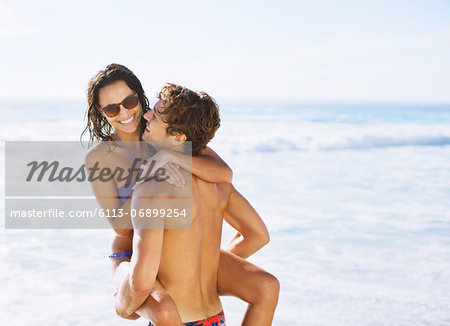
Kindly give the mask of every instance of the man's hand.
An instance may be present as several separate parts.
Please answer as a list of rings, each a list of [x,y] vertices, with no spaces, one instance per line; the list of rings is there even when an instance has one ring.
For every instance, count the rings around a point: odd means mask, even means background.
[[[129,316],[123,317],[122,318],[130,320],[136,320],[140,318],[140,316],[136,313],[134,313]],[[113,294],[115,301],[117,298],[117,296],[119,291],[117,287],[116,287]]]

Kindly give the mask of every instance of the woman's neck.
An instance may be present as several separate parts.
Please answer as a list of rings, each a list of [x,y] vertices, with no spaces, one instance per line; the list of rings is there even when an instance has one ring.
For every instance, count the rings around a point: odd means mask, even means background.
[[[140,134],[138,129],[136,132],[132,133],[126,133],[118,131],[115,132],[118,138],[122,141],[140,141]]]

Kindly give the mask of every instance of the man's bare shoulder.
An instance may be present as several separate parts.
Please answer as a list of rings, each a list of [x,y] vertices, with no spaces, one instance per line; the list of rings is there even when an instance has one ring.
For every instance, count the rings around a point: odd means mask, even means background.
[[[159,228],[163,227],[171,229],[190,228],[192,217],[192,191],[191,174],[187,172],[183,173],[185,177],[186,183],[184,187],[177,187],[165,181],[157,181],[154,179],[147,181],[137,186],[133,193],[131,206],[137,213],[143,215],[139,212],[144,211],[146,216],[149,214],[153,217],[160,217],[160,219],[155,218],[151,219],[147,219],[143,221],[135,219],[133,221],[134,225],[144,226],[146,228]]]

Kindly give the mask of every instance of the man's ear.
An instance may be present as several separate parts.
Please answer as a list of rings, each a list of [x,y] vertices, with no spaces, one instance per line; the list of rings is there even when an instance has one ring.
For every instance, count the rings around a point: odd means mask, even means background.
[[[180,143],[185,142],[187,138],[185,134],[181,133],[176,133],[175,137],[175,141],[180,142]]]

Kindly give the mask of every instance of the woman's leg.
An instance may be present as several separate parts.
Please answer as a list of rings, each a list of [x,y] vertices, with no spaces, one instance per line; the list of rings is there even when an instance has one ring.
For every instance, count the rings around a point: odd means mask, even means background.
[[[230,295],[238,297],[249,304],[242,325],[258,326],[271,325],[278,300],[280,285],[276,277],[238,256],[221,249],[218,276],[218,289],[219,295]]]
[[[125,319],[136,319],[142,317],[152,322],[156,326],[173,326],[183,325],[175,304],[170,296],[161,284],[158,279],[157,279],[149,296],[143,304],[137,309],[135,313]],[[114,253],[132,250],[131,241],[130,239],[115,236],[112,242],[111,248]],[[112,260],[112,269],[113,279],[116,270],[120,263],[130,261],[130,257]]]

